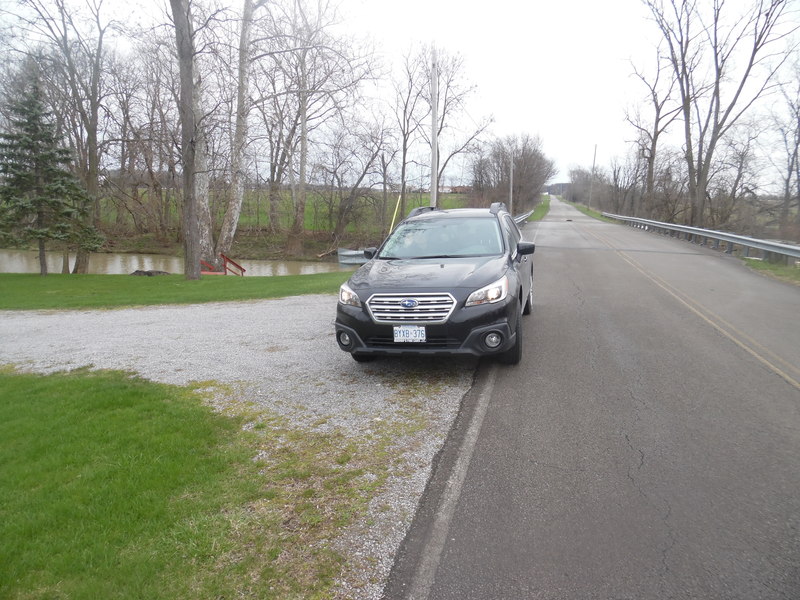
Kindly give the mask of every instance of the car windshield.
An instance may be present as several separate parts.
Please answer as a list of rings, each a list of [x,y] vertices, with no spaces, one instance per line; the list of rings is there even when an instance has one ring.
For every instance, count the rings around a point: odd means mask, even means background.
[[[503,249],[502,235],[497,220],[493,218],[483,218],[467,217],[459,218],[449,217],[445,219],[429,219],[410,221],[399,225],[386,241],[378,257],[383,259],[450,258],[502,255]]]

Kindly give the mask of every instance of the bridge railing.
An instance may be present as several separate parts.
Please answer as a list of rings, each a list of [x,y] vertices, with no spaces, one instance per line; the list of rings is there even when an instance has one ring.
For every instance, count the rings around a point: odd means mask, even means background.
[[[768,260],[776,255],[788,258],[800,259],[800,246],[798,246],[732,234],[730,233],[693,227],[613,214],[603,212],[602,216],[620,221],[634,227],[663,234],[685,239],[690,242],[705,246],[710,246],[716,249],[720,249],[722,243],[725,243],[725,252],[731,255],[737,247],[741,248],[742,256],[754,258],[751,254],[752,250],[758,250],[761,254],[760,258]]]

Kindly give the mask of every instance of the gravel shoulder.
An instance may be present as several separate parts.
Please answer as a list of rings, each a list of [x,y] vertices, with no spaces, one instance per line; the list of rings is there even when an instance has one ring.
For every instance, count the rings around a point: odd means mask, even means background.
[[[355,438],[377,421],[403,419],[411,407],[426,425],[422,431],[398,441],[396,474],[372,501],[368,513],[343,532],[336,544],[349,559],[349,574],[338,583],[337,598],[379,599],[396,551],[411,522],[430,473],[432,461],[444,442],[464,395],[470,389],[478,361],[472,359],[381,360],[361,365],[339,350],[333,336],[336,296],[318,295],[271,300],[179,306],[164,306],[94,311],[0,311],[0,364],[13,364],[23,370],[46,373],[86,367],[130,371],[153,381],[181,385],[197,382],[223,383],[230,391],[216,400],[228,402],[233,388],[236,400],[285,416],[295,427],[323,431],[338,431]]]

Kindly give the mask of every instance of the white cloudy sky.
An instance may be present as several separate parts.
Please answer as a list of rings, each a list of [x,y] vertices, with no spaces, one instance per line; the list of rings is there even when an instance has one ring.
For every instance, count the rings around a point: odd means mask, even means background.
[[[596,144],[598,165],[607,165],[612,157],[626,152],[626,141],[634,137],[632,128],[625,123],[624,110],[640,101],[644,88],[633,79],[631,61],[649,69],[654,63],[657,34],[640,0],[405,0],[397,2],[382,0],[341,0],[341,16],[347,28],[373,38],[377,46],[390,60],[419,45],[434,43],[439,49],[464,55],[466,75],[478,88],[469,111],[475,120],[490,114],[494,116],[493,132],[498,135],[529,133],[541,137],[546,154],[555,160],[560,173],[556,180],[566,180],[570,166],[591,166]]]

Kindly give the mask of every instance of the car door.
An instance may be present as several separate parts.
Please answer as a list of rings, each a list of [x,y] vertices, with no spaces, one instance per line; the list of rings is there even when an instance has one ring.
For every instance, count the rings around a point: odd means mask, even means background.
[[[521,232],[510,215],[504,215],[503,223],[509,247],[511,267],[515,272],[521,288],[520,302],[523,308],[532,288],[532,271],[529,256],[520,254],[517,250],[517,246],[522,238]]]

